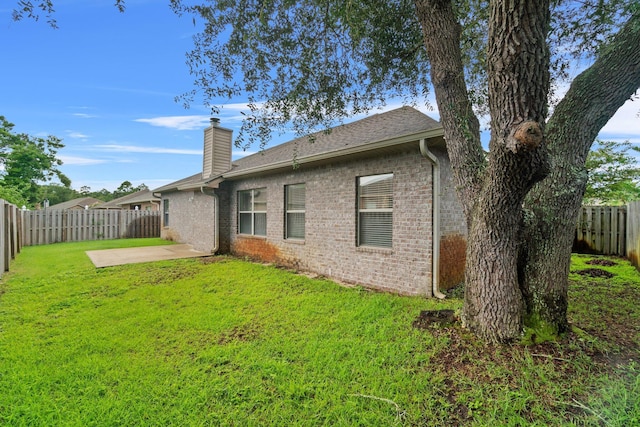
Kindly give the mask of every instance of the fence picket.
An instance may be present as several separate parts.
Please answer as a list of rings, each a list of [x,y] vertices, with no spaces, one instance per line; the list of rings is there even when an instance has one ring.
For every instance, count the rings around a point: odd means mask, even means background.
[[[21,212],[22,232],[25,245],[36,245],[70,241],[102,240],[123,238],[150,237],[160,237],[160,229],[159,212],[151,211],[130,211],[90,209],[86,210],[46,210]]]
[[[9,203],[4,200],[0,199],[0,278],[5,272],[9,270],[11,262],[21,250],[22,244],[21,232],[18,209],[15,205]]]
[[[578,243],[576,249],[587,249],[592,252],[609,255],[614,255],[625,256],[625,237],[627,226],[627,208],[624,206],[583,206],[579,214],[576,229],[576,243]]]
[[[626,257],[640,270],[640,201],[637,201],[628,203],[628,225],[625,237],[626,238],[625,253]]]

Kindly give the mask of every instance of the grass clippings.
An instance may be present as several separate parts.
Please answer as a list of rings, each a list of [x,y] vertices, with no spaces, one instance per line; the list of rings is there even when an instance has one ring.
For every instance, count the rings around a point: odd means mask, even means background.
[[[569,318],[574,330],[559,341],[530,346],[485,344],[456,324],[416,328],[413,324],[422,312],[459,311],[461,299],[438,300],[399,296],[344,287],[324,279],[314,279],[286,270],[227,257],[168,261],[95,269],[83,251],[110,247],[161,244],[156,238],[26,247],[0,282],[0,425],[21,426],[109,426],[113,425],[184,426],[253,425],[257,426],[376,425],[436,426],[441,425],[586,425],[628,426],[640,424],[640,306],[640,276],[625,260],[615,259],[616,265],[596,264],[616,276],[609,278],[571,274]],[[587,261],[606,258],[574,256],[574,271],[587,268]]]

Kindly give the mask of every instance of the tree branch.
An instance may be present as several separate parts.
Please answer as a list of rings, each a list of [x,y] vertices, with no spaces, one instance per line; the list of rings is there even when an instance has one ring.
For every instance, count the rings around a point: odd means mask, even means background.
[[[479,122],[473,110],[466,85],[460,43],[460,26],[450,0],[415,0],[416,12],[423,31],[423,40],[431,66],[431,78],[434,89],[454,174],[466,217],[470,218],[473,202],[481,188],[481,179],[486,165],[480,139]]]

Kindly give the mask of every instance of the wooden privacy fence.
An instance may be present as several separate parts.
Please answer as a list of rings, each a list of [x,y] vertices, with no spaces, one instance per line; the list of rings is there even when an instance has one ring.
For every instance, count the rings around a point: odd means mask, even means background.
[[[595,252],[601,254],[626,256],[627,206],[583,206],[580,211],[577,222],[576,237],[576,250],[581,251]]]
[[[636,268],[640,270],[640,201],[635,201],[628,204],[628,215],[626,239],[627,239],[626,256],[635,266]]]
[[[23,245],[28,246],[64,242],[126,238],[160,237],[160,213],[156,211],[110,210],[89,209],[85,210],[48,210],[22,211],[22,223]]]
[[[20,233],[20,224],[21,218],[20,213],[17,207],[9,203],[4,200],[0,199],[0,278],[4,272],[9,270],[10,263],[21,250],[22,243]]]

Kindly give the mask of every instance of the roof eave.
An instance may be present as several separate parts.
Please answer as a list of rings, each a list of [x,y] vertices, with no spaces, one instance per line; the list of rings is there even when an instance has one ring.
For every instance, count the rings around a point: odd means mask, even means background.
[[[180,185],[175,188],[179,191],[200,190],[204,188],[218,188],[223,179],[218,176],[209,179],[196,182],[188,183]]]
[[[318,162],[345,157],[396,146],[425,139],[437,138],[444,135],[442,127],[438,127],[430,130],[409,134],[394,138],[382,140],[366,144],[323,153],[316,154],[295,159],[296,163],[300,165]],[[222,174],[222,178],[229,179],[240,177],[248,175],[253,175],[283,168],[290,167],[292,163],[292,159],[289,159],[237,171],[232,171]]]

